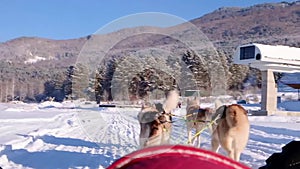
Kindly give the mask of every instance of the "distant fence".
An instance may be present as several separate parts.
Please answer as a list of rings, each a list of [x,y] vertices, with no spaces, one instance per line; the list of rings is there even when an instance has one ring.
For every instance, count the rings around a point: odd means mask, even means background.
[[[186,97],[197,96],[195,97],[200,97],[200,90],[185,90],[184,96]]]

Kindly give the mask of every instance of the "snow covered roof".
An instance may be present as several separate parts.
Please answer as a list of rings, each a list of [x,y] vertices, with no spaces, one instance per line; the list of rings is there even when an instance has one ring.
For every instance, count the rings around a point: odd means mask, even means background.
[[[278,45],[273,46],[271,45],[266,45],[262,44],[252,43],[253,44],[248,44],[239,46],[236,50],[235,54],[234,55],[234,62],[237,64],[242,64],[257,68],[261,70],[265,70],[270,69],[279,72],[300,72],[300,48]]]

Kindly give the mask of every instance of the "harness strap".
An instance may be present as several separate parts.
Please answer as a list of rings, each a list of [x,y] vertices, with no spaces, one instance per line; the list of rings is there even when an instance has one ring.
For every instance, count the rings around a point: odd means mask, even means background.
[[[216,122],[217,119],[219,118],[220,114],[218,114],[215,119],[211,120],[210,123],[206,124],[204,128],[203,128],[198,132],[191,138],[191,140],[190,140],[188,140],[187,144],[190,144],[191,142],[192,139],[193,141],[194,138],[200,135],[203,131]]]
[[[166,127],[164,125],[163,127],[163,131],[166,132],[168,131]]]
[[[170,117],[170,121],[166,120],[163,120],[163,121],[158,118],[158,120],[159,120],[161,124],[168,123],[166,122],[171,123],[172,123],[172,118],[173,114],[171,113],[166,113],[164,109],[162,109],[162,113],[160,115],[166,114],[167,115]]]
[[[190,116],[192,116],[197,113],[199,112],[194,112],[196,113],[192,113],[187,115],[182,116],[173,114],[171,113],[170,115],[172,116],[179,117],[184,119]]]

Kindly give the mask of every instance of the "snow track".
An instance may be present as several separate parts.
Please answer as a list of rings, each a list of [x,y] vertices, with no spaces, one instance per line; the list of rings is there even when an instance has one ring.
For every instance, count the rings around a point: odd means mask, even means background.
[[[4,111],[0,113],[0,166],[5,169],[14,168],[35,168],[39,169],[68,168],[105,168],[117,159],[138,149],[138,140],[140,128],[136,117],[139,109],[131,108],[116,108],[100,109],[97,107],[81,107],[74,109],[61,109],[51,108],[26,110],[26,113],[17,112],[13,107],[6,106],[7,110],[13,110],[15,111]],[[253,168],[257,168],[264,165],[266,160],[272,153],[281,151],[281,147],[293,140],[300,140],[299,127],[298,119],[292,119],[282,120],[282,118],[254,117],[249,117],[251,125],[249,142],[245,150],[241,156],[241,162]],[[184,119],[180,117],[174,117],[173,127],[171,141],[174,144],[187,144],[187,138],[186,127]],[[201,147],[205,149],[210,149],[210,134],[207,130],[201,134]],[[182,109],[177,113],[184,114],[186,110]],[[225,154],[221,148],[220,153]]]

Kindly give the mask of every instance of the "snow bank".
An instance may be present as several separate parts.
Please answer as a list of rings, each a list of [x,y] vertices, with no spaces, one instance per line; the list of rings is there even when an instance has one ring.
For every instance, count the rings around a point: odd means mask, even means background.
[[[71,101],[66,101],[61,103],[57,102],[50,101],[47,101],[40,103],[38,106],[39,109],[56,108],[59,108],[72,109],[77,107],[75,102]]]

